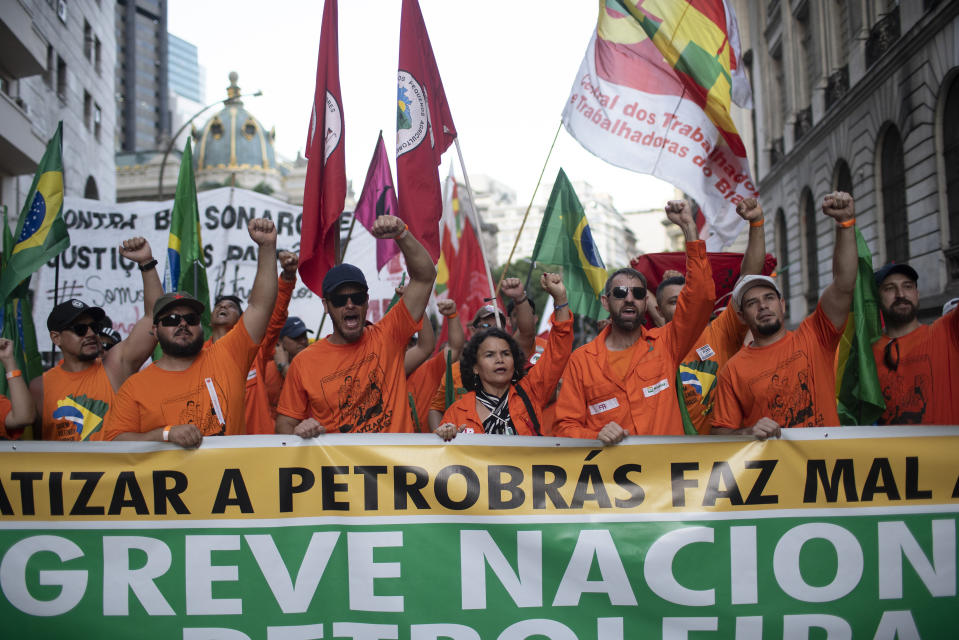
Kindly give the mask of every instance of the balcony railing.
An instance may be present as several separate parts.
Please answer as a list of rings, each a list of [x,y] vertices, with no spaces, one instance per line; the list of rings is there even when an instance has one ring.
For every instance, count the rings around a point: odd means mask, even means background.
[[[797,112],[794,124],[794,140],[798,141],[807,133],[812,129],[812,108],[810,106]]]
[[[769,151],[770,161],[770,165],[774,166],[784,158],[784,139],[780,137],[772,140]]]
[[[900,38],[900,20],[899,9],[897,5],[893,10],[881,17],[871,29],[870,34],[866,42],[866,67],[870,67]]]
[[[849,90],[849,82],[848,65],[845,65],[832,73],[828,78],[825,96],[825,103],[826,109],[830,108],[839,101],[844,94]]]

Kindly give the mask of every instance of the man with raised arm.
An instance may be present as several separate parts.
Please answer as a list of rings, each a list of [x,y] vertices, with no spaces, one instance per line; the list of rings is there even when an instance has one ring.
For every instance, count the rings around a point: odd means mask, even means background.
[[[301,352],[290,364],[279,402],[276,429],[277,433],[292,433],[305,438],[327,433],[368,432],[413,432],[413,425],[409,410],[404,362],[404,354],[410,338],[420,326],[436,275],[435,267],[427,251],[397,217],[385,215],[377,218],[370,233],[378,239],[395,239],[405,259],[410,279],[400,301],[376,324],[366,325],[369,295],[365,277],[361,270],[351,264],[340,264],[329,270],[323,280],[323,303],[333,323],[333,333],[325,339],[319,339]]]
[[[688,280],[679,295],[674,320],[664,326],[647,330],[643,325],[647,308],[646,276],[628,267],[614,272],[608,279],[601,300],[610,315],[610,324],[592,341],[574,352],[570,358],[557,403],[554,435],[598,439],[605,445],[616,444],[628,435],[680,435],[684,432],[675,385],[678,366],[705,329],[715,301],[715,288],[706,254],[705,242],[698,239],[697,229],[688,204],[680,199],[667,202],[666,211],[668,219],[682,228],[686,239]]]
[[[710,430],[710,415],[713,405],[713,392],[718,372],[725,364],[742,346],[748,328],[740,319],[733,304],[727,304],[724,310],[706,327],[680,365],[677,385],[681,390],[683,421],[688,432],[694,429],[697,433],[708,434]],[[739,216],[749,223],[748,241],[741,265],[741,277],[761,273],[765,257],[765,243],[762,208],[756,199],[748,198],[737,204],[736,211]],[[679,295],[685,285],[685,278],[679,274],[662,280],[655,293],[659,309],[667,322],[673,320]]]
[[[164,356],[141,372],[130,377],[120,390],[106,425],[106,439],[169,441],[187,448],[200,446],[204,436],[246,434],[244,407],[246,379],[260,342],[264,337],[277,295],[276,228],[269,219],[253,219],[248,226],[250,237],[258,246],[257,270],[246,309],[235,328],[205,349],[200,317],[204,308],[202,303],[188,294],[175,292],[163,295],[156,303],[151,321]]]
[[[785,328],[785,302],[776,280],[768,276],[754,275],[745,277],[735,287],[732,297],[741,318],[753,334],[754,342],[731,358],[719,376],[711,432],[751,435],[760,440],[780,436],[782,427],[839,426],[835,392],[835,355],[851,306],[857,275],[857,250],[855,234],[855,211],[852,197],[843,191],[825,196],[822,206],[823,213],[836,221],[836,239],[833,257],[833,281],[822,294],[816,309],[794,332]]]
[[[46,320],[52,342],[62,351],[63,359],[57,365],[32,381],[30,386],[41,422],[41,431],[43,440],[58,440],[77,441],[102,439],[104,422],[114,404],[117,391],[126,380],[141,367],[156,346],[151,319],[155,302],[162,294],[162,286],[149,243],[143,237],[134,237],[123,242],[119,250],[122,256],[137,263],[142,276],[145,315],[135,324],[128,337],[107,351],[102,351],[99,338],[100,323],[106,317],[103,308],[90,306],[78,299],[70,299],[56,305]]]

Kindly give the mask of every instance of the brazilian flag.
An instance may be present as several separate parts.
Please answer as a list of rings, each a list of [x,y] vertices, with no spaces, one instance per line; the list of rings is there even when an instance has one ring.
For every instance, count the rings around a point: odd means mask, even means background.
[[[62,216],[64,190],[62,156],[62,125],[61,121],[40,162],[19,218],[12,250],[0,277],[0,304],[4,303],[15,289],[42,265],[65,250],[70,244],[68,232]]]
[[[564,171],[560,169],[547,205],[531,258],[532,262],[561,266],[571,312],[578,315],[599,319],[606,316],[600,298],[607,276],[605,266],[591,235],[589,226],[582,206]]]

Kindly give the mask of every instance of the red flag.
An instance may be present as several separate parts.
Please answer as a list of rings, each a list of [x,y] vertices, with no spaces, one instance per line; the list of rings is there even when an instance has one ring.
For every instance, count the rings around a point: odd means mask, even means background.
[[[417,0],[403,0],[399,52],[397,130],[397,175],[399,191],[399,216],[428,251],[435,262],[440,254],[439,224],[442,212],[442,197],[438,169],[442,154],[457,137],[425,25]]]
[[[315,293],[322,295],[322,280],[326,273],[337,261],[337,244],[340,217],[344,208],[346,189],[343,116],[338,67],[338,33],[337,0],[325,0],[321,30],[313,108],[306,146],[308,162],[304,194],[300,249],[299,272],[305,284]]]
[[[378,138],[361,194],[355,208],[354,215],[368,230],[372,230],[376,218],[382,215],[398,215],[398,205],[388,158],[381,132]],[[378,272],[394,256],[399,254],[399,248],[393,239],[377,239],[377,268]]]

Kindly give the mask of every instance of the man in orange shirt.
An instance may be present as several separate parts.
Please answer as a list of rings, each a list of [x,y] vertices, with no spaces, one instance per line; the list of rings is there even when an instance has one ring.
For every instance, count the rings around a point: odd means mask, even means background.
[[[779,435],[784,427],[839,426],[835,395],[835,353],[850,310],[857,273],[857,251],[855,235],[855,211],[852,197],[841,191],[824,197],[822,211],[837,222],[836,239],[833,258],[833,282],[825,289],[813,314],[806,318],[794,333],[785,329],[785,302],[774,278],[766,276],[747,276],[737,284],[732,296],[742,319],[752,332],[755,341],[732,357],[719,375],[711,433],[734,433],[752,435],[760,440]]]
[[[365,277],[360,269],[350,264],[340,264],[329,270],[323,280],[323,302],[333,324],[333,332],[328,338],[318,340],[304,350],[291,362],[281,394],[276,425],[277,433],[291,433],[306,438],[330,432],[413,432],[413,425],[409,410],[404,362],[404,354],[410,338],[419,327],[434,284],[436,269],[428,252],[397,217],[385,215],[376,218],[370,234],[379,239],[395,239],[405,260],[411,278],[402,297],[377,323],[366,326],[369,295]]]
[[[101,322],[106,316],[102,308],[89,306],[78,299],[68,299],[54,307],[46,320],[51,339],[62,352],[63,360],[29,385],[40,417],[43,440],[79,441],[101,439],[103,424],[115,400],[116,392],[128,377],[135,373],[152,353],[156,345],[151,319],[155,302],[162,294],[162,286],[149,243],[142,236],[123,241],[120,250],[122,256],[137,263],[142,276],[145,314],[134,326],[129,336],[104,353],[98,337]]]
[[[6,338],[0,338],[0,362],[3,366],[7,382],[7,395],[0,394],[0,439],[15,439],[20,437],[23,429],[34,422],[36,416],[35,409],[29,390],[19,369],[14,354],[13,342]]]
[[[246,309],[235,328],[205,350],[200,317],[205,306],[194,297],[183,293],[167,293],[157,301],[153,316],[154,329],[164,355],[144,370],[130,377],[119,390],[115,405],[107,419],[105,439],[168,441],[189,448],[198,447],[205,436],[246,434],[244,406],[246,379],[260,342],[265,334],[277,294],[276,255],[276,227],[269,219],[253,219],[248,226],[250,237],[258,246],[257,270]]]
[[[748,328],[739,318],[733,305],[729,304],[705,329],[680,365],[678,377],[684,403],[680,408],[685,414],[682,419],[687,433],[694,429],[699,434],[709,434],[709,414],[713,406],[713,392],[718,372],[742,346]],[[741,277],[761,273],[765,257],[765,243],[762,208],[756,199],[748,198],[737,204],[736,213],[750,224],[748,239],[740,270]],[[656,296],[659,308],[667,322],[673,319],[679,294],[685,285],[685,278],[681,275],[663,280],[657,289]]]
[[[606,282],[602,303],[610,314],[611,323],[592,341],[573,353],[569,361],[557,403],[554,435],[596,439],[607,445],[619,443],[628,435],[680,435],[684,433],[675,386],[678,366],[705,328],[715,301],[715,288],[706,254],[705,242],[698,239],[697,229],[688,204],[682,200],[667,202],[666,211],[668,219],[682,228],[686,239],[688,281],[679,295],[674,320],[662,327],[647,330],[643,325],[647,306],[646,276],[628,267],[614,272]]]
[[[954,307],[931,325],[920,324],[917,317],[919,303],[918,274],[909,264],[888,264],[876,272],[880,308],[884,319],[885,333],[873,346],[880,384],[887,408],[878,420],[879,424],[897,425],[910,424],[953,425],[959,423],[959,313]]]

